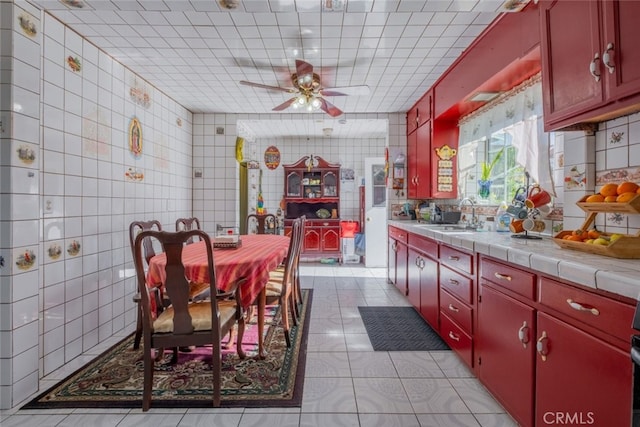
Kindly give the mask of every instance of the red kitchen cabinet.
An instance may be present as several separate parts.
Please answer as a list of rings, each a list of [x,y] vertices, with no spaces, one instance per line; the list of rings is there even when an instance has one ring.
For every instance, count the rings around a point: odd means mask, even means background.
[[[388,234],[389,250],[388,255],[389,259],[388,274],[389,281],[394,284],[403,295],[407,295],[408,289],[407,285],[408,255],[408,249],[407,245],[408,239],[408,233],[405,231],[395,227],[388,227]]]
[[[418,109],[417,105],[415,105],[408,111],[406,116],[407,126],[407,135],[411,134],[412,133],[417,129],[418,125]]]
[[[556,0],[541,4],[541,35],[544,112],[545,123],[559,122],[595,107],[604,101],[603,80],[597,81],[590,72],[590,63],[597,67],[599,62],[593,58],[600,55],[599,18],[599,1],[577,2]]]
[[[640,26],[636,24],[640,11],[640,2],[615,0],[580,2],[561,0],[540,2],[541,12],[541,39],[543,90],[545,130],[550,131],[583,122],[598,122],[634,111],[633,105],[639,103],[640,89],[640,52],[637,48],[637,43],[640,38]]]
[[[305,255],[340,255],[339,220],[327,220],[321,221],[315,220],[311,220],[306,223],[304,241],[304,251]]]
[[[612,426],[631,426],[632,390],[632,363],[629,356],[629,350],[623,351],[604,342],[579,329],[545,313],[539,312],[537,318],[536,408],[536,422],[538,426],[551,425],[586,425],[607,427]]]
[[[608,84],[608,96],[614,98],[621,98],[640,93],[640,50],[637,45],[640,40],[640,27],[637,22],[640,15],[640,1],[605,1],[602,8],[604,29],[604,37],[600,47],[603,54],[608,53],[610,67],[605,65]]]
[[[533,422],[533,404],[535,369],[535,309],[493,289],[483,280],[480,286],[480,297],[478,305],[478,313],[479,319],[477,332],[479,361],[477,367],[480,380],[502,404],[512,417],[522,426],[531,426]]]
[[[425,237],[413,234],[409,234],[408,263],[408,271],[407,275],[408,289],[408,298],[411,304],[419,311],[421,315],[430,325],[435,331],[439,331],[439,309],[438,264],[438,243]]]
[[[431,101],[432,97],[430,92],[428,92],[417,102],[417,116],[416,120],[417,122],[417,126],[420,127],[431,119]]]
[[[431,179],[431,124],[428,122],[421,126],[414,132],[408,135],[407,144],[407,155],[408,199],[430,198],[432,186]]]

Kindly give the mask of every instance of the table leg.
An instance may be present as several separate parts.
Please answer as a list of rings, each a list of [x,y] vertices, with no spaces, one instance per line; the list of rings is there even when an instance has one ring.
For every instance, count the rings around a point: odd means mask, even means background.
[[[258,355],[259,359],[266,359],[266,354],[264,351],[264,338],[263,334],[264,330],[265,312],[266,300],[266,286],[263,286],[258,297]]]

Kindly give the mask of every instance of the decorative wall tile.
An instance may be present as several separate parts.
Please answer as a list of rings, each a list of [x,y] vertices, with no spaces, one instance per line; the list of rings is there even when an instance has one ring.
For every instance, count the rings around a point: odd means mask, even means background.
[[[63,247],[64,241],[58,240],[54,240],[56,241],[51,241],[46,244],[45,260],[44,261],[45,263],[58,261],[64,259],[66,252]]]
[[[28,247],[24,248],[17,248],[13,250],[13,274],[16,274],[30,270],[38,266],[36,256],[37,251],[37,247]]]

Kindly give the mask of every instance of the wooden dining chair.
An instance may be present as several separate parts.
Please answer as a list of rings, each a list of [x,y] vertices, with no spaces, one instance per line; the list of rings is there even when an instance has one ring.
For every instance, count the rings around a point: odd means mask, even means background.
[[[244,332],[244,320],[240,298],[239,283],[233,284],[230,291],[225,293],[218,292],[211,241],[208,235],[200,230],[194,230],[175,232],[148,230],[141,233],[136,237],[134,248],[134,260],[136,267],[138,289],[141,295],[142,318],[144,342],[143,355],[144,373],[142,410],[147,411],[151,406],[155,357],[152,353],[156,349],[211,345],[213,380],[213,407],[220,407],[221,395],[221,379],[222,365],[221,338],[238,323],[238,330]],[[143,267],[143,245],[146,238],[159,241],[166,256],[166,278],[163,288],[172,304],[156,317],[151,312],[150,296]],[[205,242],[207,257],[207,266],[210,285],[210,294],[216,297],[203,301],[193,302],[190,297],[189,281],[185,276],[185,269],[182,259],[183,249],[194,236]]]
[[[134,221],[130,223],[129,230],[130,243],[132,254],[135,259],[134,244],[136,238],[142,231],[153,230],[162,231],[162,224],[157,220],[150,220],[148,221]],[[135,350],[139,348],[142,335],[142,316],[140,304],[141,296],[139,292],[136,292],[133,297],[133,300],[137,307],[137,316],[133,350]],[[151,239],[144,239],[142,243],[143,247],[143,257],[145,262],[142,267],[145,273],[150,259],[156,255]],[[160,300],[158,294],[154,287],[154,298],[157,304],[157,308],[163,305]]]
[[[256,214],[248,214],[246,220],[246,224],[247,234],[278,234],[278,222],[276,216],[273,214],[258,215]]]
[[[176,231],[180,231],[191,230],[196,229],[201,230],[199,219],[196,217],[189,218],[178,218],[175,223]],[[193,243],[193,240],[190,242],[189,243]]]
[[[295,289],[295,264],[301,243],[300,238],[300,229],[302,222],[300,218],[293,221],[291,239],[287,255],[285,259],[284,266],[281,274],[270,274],[270,278],[266,286],[266,305],[273,305],[278,304],[280,307],[281,318],[287,347],[291,346],[290,333],[290,319],[296,326],[297,322],[297,318],[294,295]],[[238,340],[241,341],[240,335]],[[290,311],[291,317],[289,315]]]
[[[300,223],[300,227],[297,227],[297,231],[298,235],[295,235],[296,229],[292,227],[292,231],[290,235],[292,240],[297,239],[297,245],[295,249],[294,259],[292,269],[292,299],[294,302],[294,309],[295,319],[300,318],[300,310],[302,303],[302,297],[299,270],[300,259],[304,243],[304,239],[306,223],[306,216],[303,215],[297,219]],[[280,281],[284,280],[286,260],[284,263],[274,270],[270,272],[270,280],[275,281]]]

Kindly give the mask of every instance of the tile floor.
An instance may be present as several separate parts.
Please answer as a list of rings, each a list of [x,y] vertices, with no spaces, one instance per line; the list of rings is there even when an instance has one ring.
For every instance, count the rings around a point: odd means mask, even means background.
[[[337,265],[305,264],[301,266],[302,286],[314,290],[313,297],[302,408],[224,409],[152,409],[145,414],[139,409],[107,409],[12,410],[0,412],[1,427],[26,426],[93,426],[97,427],[152,426],[157,427],[185,426],[290,427],[299,426],[372,427],[481,426],[486,427],[515,426],[514,421],[462,364],[452,352],[373,352],[357,308],[361,305],[407,305],[406,301],[394,286],[386,284],[386,269],[368,269],[359,264]],[[120,339],[115,337],[93,349],[41,381],[41,389],[45,390]]]

